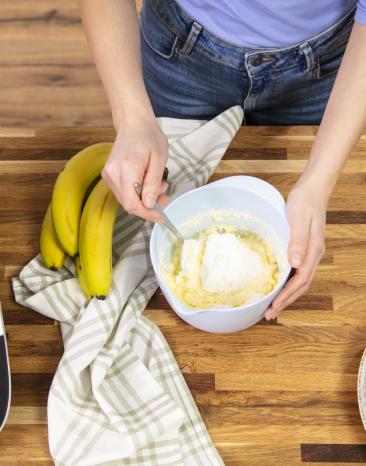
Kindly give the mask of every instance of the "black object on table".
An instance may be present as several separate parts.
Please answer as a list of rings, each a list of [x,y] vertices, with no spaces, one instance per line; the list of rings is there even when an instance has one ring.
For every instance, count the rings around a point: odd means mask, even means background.
[[[1,431],[6,421],[8,414],[10,405],[11,389],[10,370],[7,347],[6,339],[5,328],[2,315],[1,306],[0,304],[0,431]]]

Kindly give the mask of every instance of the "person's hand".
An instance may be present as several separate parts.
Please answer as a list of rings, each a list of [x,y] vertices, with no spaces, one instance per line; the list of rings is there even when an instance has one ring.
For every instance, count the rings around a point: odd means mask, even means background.
[[[150,117],[143,118],[129,117],[117,131],[117,135],[110,155],[102,172],[102,177],[112,190],[117,199],[128,213],[137,215],[145,219],[158,222],[162,221],[161,215],[152,208],[157,200],[161,204],[166,204],[167,198],[163,193],[167,187],[167,183],[162,181],[163,173],[168,157],[168,142],[155,119]],[[137,194],[134,187],[134,183],[140,183],[143,187],[141,199]]]
[[[287,197],[287,210],[291,233],[290,242],[288,248],[288,259],[291,266],[296,269],[294,274],[276,297],[269,308],[265,311],[265,318],[268,320],[276,318],[281,310],[297,299],[307,291],[314,275],[316,268],[325,252],[325,235],[326,213],[328,198],[322,193],[321,188],[299,183],[299,185],[294,187]]]

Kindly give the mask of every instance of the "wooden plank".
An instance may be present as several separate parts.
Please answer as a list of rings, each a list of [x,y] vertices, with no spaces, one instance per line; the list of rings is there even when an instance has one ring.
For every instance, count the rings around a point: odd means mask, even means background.
[[[0,460],[0,464],[9,465],[10,461],[18,461],[22,465],[29,465],[28,460],[31,458],[34,463],[49,461],[50,457],[48,447],[48,442],[47,425],[33,425],[31,429],[26,425],[6,425],[2,431],[0,437],[0,447],[1,451]]]
[[[361,425],[356,426],[352,425],[336,426],[315,426],[317,425],[303,426],[300,419],[298,424],[288,425],[280,425],[262,424],[259,429],[258,425],[242,424],[234,426],[217,426],[209,428],[210,433],[216,445],[240,445],[244,448],[249,444],[255,444],[259,450],[262,445],[274,444],[272,445],[282,445],[298,443],[315,443],[319,444],[330,443],[356,444],[365,442],[365,431]],[[272,458],[280,462],[281,458],[276,455]]]
[[[224,155],[223,159],[226,160],[282,160],[287,160],[287,152],[285,148],[278,148],[274,149],[270,148],[250,148],[232,149],[230,147]]]
[[[224,174],[236,172],[237,173],[294,173],[301,174],[306,164],[306,160],[286,160],[266,161],[266,164],[261,160],[236,160],[234,161],[222,160],[218,166],[217,173]],[[351,159],[345,164],[344,173],[351,173],[366,170],[366,161],[364,160]]]
[[[0,138],[5,138],[3,137],[12,138],[27,138],[34,137],[35,135],[35,129],[27,128],[26,128],[4,127],[4,126],[0,128]]]
[[[366,211],[329,211],[327,214],[327,223],[330,224],[336,223],[335,224],[366,224]]]
[[[34,460],[30,459],[26,462],[27,466],[54,466],[54,464],[52,460]],[[0,460],[0,465],[13,466],[22,466],[24,465],[20,462],[16,460],[15,461],[11,461],[6,459],[3,461],[1,457]]]
[[[309,377],[305,377],[303,371],[298,371],[291,373],[284,372],[268,375],[266,372],[257,374],[253,373],[249,375],[245,373],[236,374],[235,380],[229,380],[226,372],[216,372],[216,388],[219,390],[225,390],[229,389],[240,390],[244,387],[254,391],[263,388],[268,389],[283,390],[288,389],[296,391],[310,390],[316,390],[327,391],[331,390],[354,391],[357,383],[357,378],[356,374],[336,374],[329,372],[324,372],[320,374],[313,372],[309,373]]]
[[[187,373],[183,375],[191,391],[198,392],[203,392],[215,389],[215,373],[200,373],[202,374],[196,373]]]
[[[48,392],[53,378],[53,373],[15,373],[13,370],[12,375],[12,406],[39,406],[43,407],[47,405]]]
[[[244,424],[249,425],[251,424],[259,426],[264,425],[281,426],[298,425],[301,419],[301,426],[330,426],[359,425],[360,421],[359,416],[358,407],[345,409],[327,408],[323,408],[321,405],[314,408],[297,408],[293,406],[288,408],[277,408],[273,407],[265,408],[251,408],[245,407],[241,408],[235,407],[219,407],[204,406],[200,405],[200,411],[203,415],[207,426],[215,425],[226,426],[239,425]]]
[[[8,425],[47,425],[47,411],[46,407],[32,406],[13,407],[10,408],[9,416],[7,422]]]
[[[321,391],[312,391],[268,390],[262,389],[254,392],[244,388],[241,390],[231,390],[227,391],[223,390],[198,393],[196,397],[196,402],[201,406],[224,407],[229,407],[242,409],[251,408],[297,408],[301,409],[306,408],[318,408],[343,409],[345,410],[358,408],[357,397],[354,392],[343,391],[331,391],[327,392]]]
[[[296,302],[291,304],[287,309],[299,309],[303,310],[307,309],[316,310],[332,310],[333,308],[332,296],[325,296],[313,295],[307,294],[306,297],[299,298]],[[159,289],[151,299],[148,304],[146,309],[153,309],[166,310],[170,309],[170,306],[162,293]]]
[[[43,373],[53,374],[56,370],[59,363],[60,357],[56,356],[42,355],[44,356],[13,356],[10,353],[10,365],[12,374],[21,373],[36,373],[34,374]]]
[[[339,444],[301,444],[301,452],[302,462],[306,463],[309,462],[324,462],[329,463],[333,462],[356,463],[360,463],[365,464],[366,460],[366,444],[349,445]]]
[[[38,160],[34,161],[29,161],[17,160],[15,161],[0,161],[0,168],[2,175],[19,174],[19,175],[32,173],[39,174],[42,169],[43,174],[58,174],[63,168],[65,164],[65,161],[47,161],[46,163]]]
[[[219,444],[218,447],[219,452],[223,455],[226,465],[233,466],[247,466],[261,465],[266,466],[271,465],[275,466],[276,464],[273,458],[280,458],[284,465],[298,465],[300,461],[300,449],[296,444],[290,445],[277,445],[271,444],[263,445],[259,448],[255,445],[248,444],[244,445],[237,445],[233,444],[225,445]]]

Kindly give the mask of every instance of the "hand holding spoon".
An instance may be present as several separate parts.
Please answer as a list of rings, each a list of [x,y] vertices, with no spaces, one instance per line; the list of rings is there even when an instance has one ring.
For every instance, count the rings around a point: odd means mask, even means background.
[[[153,208],[162,215],[164,221],[163,225],[176,237],[179,242],[183,242],[184,240],[183,236],[167,216],[164,211],[159,205],[157,202],[156,202]],[[134,183],[134,187],[137,194],[141,199],[142,191],[142,184],[140,183]],[[164,170],[163,180],[167,180],[168,173],[168,169],[166,167]]]

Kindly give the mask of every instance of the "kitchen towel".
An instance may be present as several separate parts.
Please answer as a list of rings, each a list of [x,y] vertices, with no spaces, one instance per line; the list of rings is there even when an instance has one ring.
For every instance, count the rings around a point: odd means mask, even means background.
[[[166,465],[223,465],[222,461],[212,442],[171,350],[157,326],[143,315],[144,308],[158,287],[149,257],[149,239],[152,228],[151,223],[121,211],[115,225],[113,241],[113,278],[111,292],[105,300],[86,299],[75,277],[74,259],[68,258],[62,268],[53,272],[44,266],[39,255],[26,265],[12,283],[16,301],[21,304],[60,322],[64,351],[52,383],[48,399],[48,426],[50,451],[56,466],[129,465],[159,466]],[[241,125],[243,114],[242,108],[236,105],[209,121],[162,118],[158,120],[169,141],[169,194],[173,197],[206,183]]]

